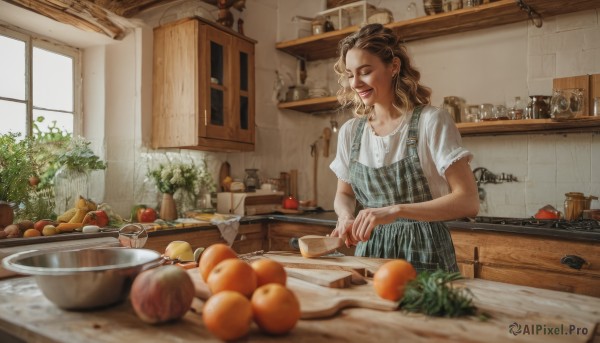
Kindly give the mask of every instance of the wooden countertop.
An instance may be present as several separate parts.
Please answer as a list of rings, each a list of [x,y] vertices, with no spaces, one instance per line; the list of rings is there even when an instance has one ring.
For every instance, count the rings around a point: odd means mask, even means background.
[[[335,342],[343,341],[376,342],[404,341],[409,342],[441,341],[472,342],[502,342],[506,341],[531,342],[587,342],[592,340],[600,322],[600,299],[591,297],[482,280],[474,279],[460,281],[473,292],[475,305],[481,310],[490,314],[492,318],[484,322],[474,317],[456,319],[427,317],[421,314],[411,314],[400,311],[386,312],[360,308],[346,309],[332,318],[322,319],[300,320],[296,328],[288,335],[277,337],[262,335],[254,324],[247,340],[253,342]],[[183,319],[177,322],[156,326],[147,325],[137,318],[128,301],[116,306],[97,311],[77,312],[62,311],[45,298],[31,276],[0,281],[0,341],[7,341],[6,333],[21,340],[29,342],[160,342],[217,341],[204,327],[200,313],[190,311]],[[344,257],[372,269],[374,259]],[[579,329],[579,334],[564,335],[548,334],[554,327],[566,334],[572,328]],[[515,335],[509,332],[511,326],[516,329],[520,328],[521,332]],[[530,334],[524,334],[525,330],[535,330]],[[202,306],[199,299],[195,305]]]

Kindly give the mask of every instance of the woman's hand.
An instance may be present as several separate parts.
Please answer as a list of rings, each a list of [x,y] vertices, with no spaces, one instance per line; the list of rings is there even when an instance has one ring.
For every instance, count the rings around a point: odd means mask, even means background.
[[[343,218],[339,217],[336,224],[336,228],[332,231],[331,236],[334,237],[338,237],[343,238],[347,247],[353,246],[357,244],[357,241],[352,237],[352,233],[351,231],[354,220],[353,218]]]
[[[396,219],[395,206],[386,206],[388,207],[376,208],[369,208],[361,210],[358,214],[352,225],[351,231],[349,236],[352,236],[354,240],[361,241],[367,241],[370,237],[372,232],[377,225],[392,223]]]

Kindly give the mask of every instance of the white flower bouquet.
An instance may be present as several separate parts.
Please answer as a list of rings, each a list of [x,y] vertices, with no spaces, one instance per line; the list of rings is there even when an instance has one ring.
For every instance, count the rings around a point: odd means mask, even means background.
[[[154,180],[160,193],[174,194],[179,188],[189,192],[193,192],[196,189],[199,176],[198,171],[194,165],[181,163],[170,163],[166,164],[161,164],[155,169],[149,171],[148,176]]]

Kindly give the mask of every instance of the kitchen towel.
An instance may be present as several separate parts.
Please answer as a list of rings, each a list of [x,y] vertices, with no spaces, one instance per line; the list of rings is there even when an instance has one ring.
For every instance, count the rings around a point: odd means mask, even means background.
[[[239,228],[239,223],[241,216],[226,215],[226,217],[222,216],[216,216],[211,220],[211,224],[216,225],[218,228],[223,238],[227,243],[230,247],[232,245],[238,232]]]

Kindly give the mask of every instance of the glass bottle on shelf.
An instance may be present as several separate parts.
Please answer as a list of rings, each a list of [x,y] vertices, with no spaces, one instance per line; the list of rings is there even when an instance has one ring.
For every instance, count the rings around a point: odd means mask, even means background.
[[[510,116],[510,119],[518,120],[525,119],[524,116],[524,108],[523,103],[521,99],[522,98],[518,96],[514,98],[514,102],[512,107],[511,108],[509,116]]]

